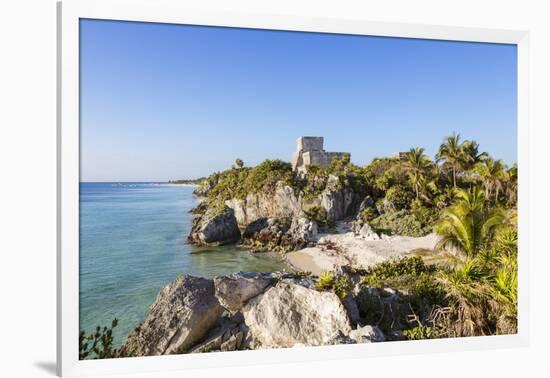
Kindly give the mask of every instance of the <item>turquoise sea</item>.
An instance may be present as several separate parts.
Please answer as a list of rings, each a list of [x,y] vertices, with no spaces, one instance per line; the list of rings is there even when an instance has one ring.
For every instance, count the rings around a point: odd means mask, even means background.
[[[193,187],[164,185],[156,183],[80,183],[80,329],[89,332],[97,326],[110,325],[111,320],[116,317],[120,321],[114,332],[116,346],[120,345],[126,337],[145,317],[159,290],[178,275],[183,273],[210,278],[219,275],[242,271],[270,271],[288,269],[287,265],[275,254],[253,254],[244,249],[233,246],[210,248],[199,248],[187,244],[186,239],[191,227],[192,215],[187,212],[197,204],[197,199],[192,195]]]

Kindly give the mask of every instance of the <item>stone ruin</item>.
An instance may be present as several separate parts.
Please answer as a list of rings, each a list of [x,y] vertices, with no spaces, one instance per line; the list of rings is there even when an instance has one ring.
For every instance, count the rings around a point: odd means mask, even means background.
[[[295,172],[300,175],[303,175],[307,173],[307,167],[311,165],[316,165],[320,167],[328,166],[334,158],[341,159],[347,154],[343,152],[328,152],[323,149],[324,139],[323,137],[302,136],[297,139],[297,147],[292,156],[292,165]]]

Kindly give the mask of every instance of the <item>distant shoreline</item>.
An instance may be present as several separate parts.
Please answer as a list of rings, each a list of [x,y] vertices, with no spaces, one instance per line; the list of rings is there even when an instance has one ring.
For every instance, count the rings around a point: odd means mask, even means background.
[[[87,182],[80,182],[80,184],[100,184],[123,185],[144,185],[167,186],[188,186],[195,187],[200,184],[188,183],[177,183],[168,181],[158,182],[153,182],[131,181],[93,181],[89,181]]]
[[[162,183],[157,185],[164,186],[178,186],[191,187],[195,187],[199,186],[199,184],[185,183],[173,183],[167,182],[169,183]]]

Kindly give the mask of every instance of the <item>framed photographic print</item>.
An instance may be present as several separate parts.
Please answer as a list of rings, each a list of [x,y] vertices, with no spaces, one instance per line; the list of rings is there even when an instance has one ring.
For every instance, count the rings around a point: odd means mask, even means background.
[[[527,32],[495,30],[191,10],[182,8],[174,1],[112,1],[108,2],[81,1],[58,4],[58,201],[58,374],[65,376],[167,370],[323,359],[337,359],[526,345],[528,338],[528,197]]]

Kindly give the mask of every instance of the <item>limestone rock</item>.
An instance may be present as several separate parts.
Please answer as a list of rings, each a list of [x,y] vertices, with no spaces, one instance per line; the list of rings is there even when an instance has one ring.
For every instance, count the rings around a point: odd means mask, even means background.
[[[376,326],[367,325],[365,326],[351,331],[348,336],[353,340],[358,343],[365,343],[380,342],[385,341],[385,337],[381,330]]]
[[[184,352],[207,335],[209,331],[217,322],[223,312],[223,308],[214,294],[214,284],[212,280],[185,275],[182,275],[160,291],[155,301],[152,305],[146,320],[130,334],[121,348],[121,355],[128,356],[138,356],[161,355]]]
[[[376,240],[380,240],[381,238],[372,228],[369,224],[364,222],[360,218],[352,222],[352,231],[354,232],[355,236],[363,240],[367,240],[371,241]]]
[[[307,219],[303,217],[298,218],[293,218],[290,229],[290,233],[295,241],[301,241],[305,244],[314,241],[317,237],[318,231],[318,227],[316,222]]]
[[[237,350],[240,348],[243,338],[243,333],[241,332],[237,332],[239,333],[233,334],[225,341],[221,344],[220,349],[222,351],[232,351]]]
[[[307,247],[317,237],[317,224],[302,217],[290,219],[288,218],[260,218],[248,224],[243,233],[243,244],[247,245],[255,251],[265,251],[286,252]]]
[[[291,224],[289,219],[285,218],[260,218],[248,225],[243,233],[243,243],[253,249],[253,251],[278,251],[287,245],[289,240],[287,236]]]
[[[375,202],[371,196],[369,195],[367,195],[362,201],[358,209],[358,214],[361,214],[362,211],[368,208],[371,208],[376,209]]]
[[[245,331],[243,327],[243,323],[236,323],[233,321],[227,321],[222,324],[211,332],[207,338],[199,344],[193,347],[188,353],[204,353],[214,351],[229,351],[238,350],[241,348],[243,340],[245,336]]]
[[[214,278],[215,294],[222,306],[233,314],[240,310],[246,303],[250,299],[260,294],[274,281],[270,274],[253,272],[246,273],[242,272],[225,276],[221,276]]]
[[[342,189],[337,189],[336,184],[337,177],[330,175],[327,185],[327,189],[321,194],[321,206],[325,208],[328,220],[333,221],[342,220],[347,216],[353,202],[354,198],[353,192],[346,188]]]
[[[207,196],[211,189],[217,184],[217,180],[212,180],[206,179],[203,181],[194,189],[193,194],[199,197],[203,197]]]
[[[330,292],[321,292],[288,282],[283,281],[268,289],[265,293],[250,300],[243,308],[242,312],[250,333],[256,344],[262,347],[290,347],[298,345],[320,345],[327,344],[341,333],[348,334],[351,328],[345,308],[335,294]]]
[[[231,243],[240,240],[241,234],[235,217],[234,212],[231,208],[226,208],[219,213],[214,213],[213,210],[208,210],[203,213],[198,215],[194,218],[191,232],[188,238],[189,242],[199,245],[213,245],[211,244],[221,245]]]
[[[245,199],[231,199],[224,202],[227,206],[233,209],[238,224],[243,227],[261,218],[289,218],[298,217],[303,214],[302,201],[297,197],[292,188],[280,182],[276,186],[274,192],[249,193]]]
[[[353,325],[357,325],[360,321],[360,315],[358,307],[356,302],[351,295],[349,295],[342,299],[342,303],[344,306],[348,314],[350,320]]]

